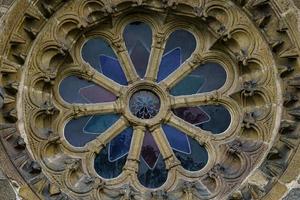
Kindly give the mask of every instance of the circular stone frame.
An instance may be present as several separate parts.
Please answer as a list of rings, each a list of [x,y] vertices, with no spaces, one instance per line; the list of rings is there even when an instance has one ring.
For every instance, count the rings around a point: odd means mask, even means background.
[[[112,199],[117,198],[152,199],[171,198],[175,196],[182,199],[200,198],[226,198],[238,200],[245,198],[276,200],[284,195],[288,189],[287,184],[293,181],[299,174],[298,149],[300,140],[297,134],[299,130],[299,104],[298,100],[299,86],[299,30],[295,28],[296,11],[292,10],[294,4],[290,1],[224,1],[220,0],[212,1],[138,1],[134,0],[104,2],[96,0],[74,1],[50,1],[37,0],[30,2],[16,1],[5,19],[6,23],[1,32],[1,73],[0,84],[3,88],[4,104],[0,115],[1,149],[1,163],[6,163],[3,167],[4,172],[20,185],[20,194],[24,199],[65,198]],[[105,184],[99,177],[87,175],[85,167],[90,157],[95,156],[95,150],[99,151],[104,144],[98,141],[81,150],[69,148],[61,136],[53,130],[45,130],[39,133],[32,125],[37,115],[56,116],[58,110],[63,108],[46,101],[53,85],[57,83],[56,79],[59,75],[47,68],[57,61],[63,62],[62,58],[71,53],[74,35],[93,26],[102,21],[111,20],[111,25],[120,14],[127,13],[134,9],[140,11],[150,10],[160,13],[173,13],[166,17],[166,23],[174,15],[185,18],[189,17],[202,24],[206,24],[213,36],[210,41],[215,41],[214,44],[225,43],[233,51],[230,55],[243,73],[239,75],[239,80],[234,80],[236,85],[241,85],[235,97],[245,99],[254,94],[261,96],[252,100],[257,107],[264,101],[271,102],[271,109],[261,107],[268,110],[261,115],[255,111],[234,106],[230,111],[241,121],[234,121],[238,127],[250,134],[256,131],[258,136],[252,135],[255,139],[245,140],[237,135],[216,137],[203,136],[195,139],[213,149],[215,140],[223,156],[233,156],[244,161],[243,167],[237,171],[227,166],[240,166],[229,159],[225,160],[212,153],[213,158],[200,174],[208,174],[206,181],[213,180],[217,190],[205,197],[196,191],[202,185],[193,179],[200,173],[189,174],[177,167],[176,160],[166,159],[170,170],[172,174],[169,180],[170,185],[156,190],[146,190],[135,184],[124,183],[125,177]],[[131,160],[125,170],[128,174],[136,172],[135,164],[136,160]],[[166,38],[158,31],[155,36],[156,47]],[[59,156],[59,166],[49,162],[53,152]],[[87,79],[93,78],[93,73],[85,68],[81,70]],[[40,99],[27,94],[35,91],[43,91]],[[117,38],[112,38],[118,51],[123,50]],[[34,81],[29,84],[25,83],[29,73]],[[249,76],[248,69],[258,69],[264,67]],[[206,99],[219,99],[219,94],[215,94]],[[24,113],[36,113],[26,119]],[[85,156],[78,156],[88,150],[93,150]],[[81,111],[76,108],[71,112],[75,115]],[[217,143],[224,139],[229,139],[225,144]],[[110,109],[120,110],[119,104]],[[268,127],[274,127],[271,134]],[[267,72],[269,68],[273,69],[272,73]],[[170,105],[177,100],[171,99]],[[259,154],[261,159],[254,158]],[[174,26],[182,23],[177,21]],[[54,90],[53,96],[58,96]],[[275,113],[276,118],[270,117]],[[123,124],[129,123],[124,119]],[[185,180],[186,175],[191,179]],[[249,34],[253,40],[249,41]],[[80,181],[74,177],[81,177]]]

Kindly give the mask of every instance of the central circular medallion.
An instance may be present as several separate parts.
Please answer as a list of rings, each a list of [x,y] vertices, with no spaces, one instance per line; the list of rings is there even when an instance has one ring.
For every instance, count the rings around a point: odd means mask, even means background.
[[[161,104],[160,101],[159,97],[153,92],[149,90],[139,90],[132,95],[129,101],[129,107],[132,114],[138,118],[143,119],[150,119],[156,116],[159,112]]]

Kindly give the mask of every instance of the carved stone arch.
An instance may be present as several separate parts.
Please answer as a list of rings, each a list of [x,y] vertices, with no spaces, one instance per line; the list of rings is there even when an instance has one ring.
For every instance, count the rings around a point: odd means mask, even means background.
[[[0,151],[4,153],[4,171],[21,186],[20,195],[25,199],[142,199],[238,199],[278,199],[284,196],[288,185],[299,173],[297,159],[300,140],[298,135],[300,112],[298,99],[300,86],[299,65],[299,31],[295,26],[296,13],[290,9],[293,5],[289,0],[282,1],[272,0],[261,1],[257,0],[232,1],[180,0],[130,0],[126,1],[116,0],[103,1],[99,0],[68,1],[62,0],[34,0],[33,2],[17,0],[5,18],[0,38],[0,136],[1,140]],[[93,160],[121,130],[129,126],[134,126],[134,133],[143,133],[145,127],[150,128],[154,135],[159,138],[159,147],[169,174],[167,180],[161,187],[154,189],[144,187],[137,178],[139,158],[136,147],[141,146],[141,138],[134,138],[129,154],[136,157],[127,159],[121,175],[113,179],[102,178],[95,170]],[[147,71],[145,80],[138,80],[136,72],[132,68],[122,36],[123,26],[135,20],[141,20],[152,25],[154,55],[149,65],[153,67],[153,72]],[[106,40],[125,66],[125,75],[129,80],[129,87],[118,84],[91,68],[87,62],[82,62],[81,48],[86,38],[101,37]],[[123,115],[114,127],[111,135],[97,138],[81,147],[74,147],[64,137],[64,127],[69,120],[101,111],[105,113],[115,112]],[[168,37],[176,28],[186,29],[196,36],[198,47],[195,54],[185,61],[179,71],[171,74],[160,83],[155,83],[159,63]],[[159,128],[161,123],[167,123],[186,133],[206,148],[210,157],[206,166],[201,170],[193,172],[184,169],[172,149],[164,143],[163,130]],[[221,90],[187,96],[172,96],[167,94],[183,77],[204,64],[212,61],[221,64],[226,71],[228,79]],[[101,104],[97,108],[86,105],[65,103],[59,93],[59,85],[64,78],[72,75],[100,85],[116,94],[119,99],[112,104]],[[230,127],[222,133],[215,135],[198,127],[189,127],[186,122],[173,114],[172,109],[186,106],[223,105],[229,110],[232,117]],[[155,88],[166,108],[157,118],[144,122],[129,115],[126,103],[127,95],[139,87],[148,89],[150,86]]]

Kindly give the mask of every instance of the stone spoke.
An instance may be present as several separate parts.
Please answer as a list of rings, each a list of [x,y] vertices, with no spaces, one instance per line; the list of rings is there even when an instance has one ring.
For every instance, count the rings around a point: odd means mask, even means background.
[[[191,72],[196,68],[198,67],[202,60],[201,56],[200,56],[197,54],[193,54],[190,58],[183,63],[179,68],[172,73],[166,78],[160,82],[160,85],[165,86],[163,87],[171,88],[173,87],[184,78]]]
[[[170,169],[180,164],[173,151],[161,126],[158,127],[152,131],[152,134],[157,145],[163,158],[164,158],[166,164],[166,168],[169,169]]]
[[[211,132],[203,130],[183,120],[172,113],[169,118],[167,123],[173,127],[185,133],[191,137],[192,138],[203,141],[203,142],[210,141],[214,140],[214,136]]]
[[[120,110],[120,105],[118,101],[114,101],[116,102],[101,103],[85,104],[72,104],[69,109],[72,110],[72,115],[76,117],[76,118],[90,115],[103,114],[119,113],[121,109]]]
[[[113,40],[113,45],[117,51],[117,55],[119,59],[120,63],[121,66],[127,79],[128,83],[132,83],[137,80],[139,80],[139,77],[136,71],[133,63],[128,52],[124,42],[123,37],[119,36],[117,38]]]
[[[99,151],[102,147],[106,145],[114,138],[118,135],[128,127],[128,121],[123,117],[121,117],[116,123],[103,133],[97,137],[97,138],[89,143],[88,143],[87,147],[90,151],[95,152],[99,152]]]
[[[85,63],[83,63],[82,61],[81,66],[70,67],[69,69],[71,74],[74,73],[79,76],[100,86],[108,90],[113,93],[117,96],[119,96],[123,87],[123,86],[112,80],[96,70],[89,65]]]
[[[134,127],[134,131],[132,141],[131,147],[128,156],[127,161],[125,167],[126,170],[137,172],[138,170],[139,161],[144,138],[146,128],[142,126],[136,126],[138,127]]]
[[[220,103],[225,99],[221,99],[221,97],[220,93],[217,92],[219,91],[212,91],[214,92],[196,94],[192,95],[188,95],[172,97],[171,100],[171,104],[172,108],[189,107],[199,106],[216,104]]]
[[[162,32],[158,32],[154,34],[152,46],[150,56],[148,65],[147,70],[145,75],[145,79],[147,80],[156,81],[159,68],[162,58],[164,51],[165,43],[166,45],[165,34]]]

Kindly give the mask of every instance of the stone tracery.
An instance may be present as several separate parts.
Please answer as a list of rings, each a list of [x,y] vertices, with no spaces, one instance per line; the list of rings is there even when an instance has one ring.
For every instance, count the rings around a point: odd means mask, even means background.
[[[234,119],[227,133],[219,136],[208,134],[197,135],[194,139],[206,146],[211,156],[209,163],[202,171],[194,173],[187,172],[180,167],[177,159],[170,150],[163,148],[161,152],[170,174],[166,186],[150,194],[146,191],[144,198],[177,198],[189,198],[190,194],[200,198],[213,198],[232,193],[229,188],[234,189],[265,156],[260,153],[267,148],[266,144],[272,142],[278,128],[276,121],[281,111],[275,106],[280,104],[280,90],[275,75],[277,70],[272,53],[266,50],[267,44],[247,17],[240,13],[238,8],[220,1],[212,2],[201,5],[202,11],[194,13],[190,7],[176,1],[166,1],[165,7],[175,9],[174,16],[170,15],[163,25],[170,28],[161,29],[159,17],[148,18],[144,13],[139,16],[154,26],[153,50],[150,57],[158,58],[161,53],[168,34],[176,27],[185,27],[187,22],[183,19],[191,13],[201,16],[201,23],[194,23],[194,30],[199,36],[197,43],[201,45],[198,49],[199,53],[194,56],[181,66],[182,71],[174,73],[160,84],[168,90],[177,84],[180,76],[188,74],[200,64],[210,61],[220,62],[226,69],[228,76],[228,80],[220,92],[215,92],[204,95],[198,94],[188,100],[186,96],[173,97],[170,101],[171,107],[175,109],[182,107],[190,107],[218,102],[228,107]],[[28,145],[30,150],[41,165],[45,173],[52,181],[65,185],[63,191],[72,197],[107,198],[114,198],[126,195],[138,199],[144,189],[136,182],[137,164],[140,149],[131,148],[124,168],[125,174],[115,180],[108,181],[104,187],[89,162],[115,135],[108,135],[102,138],[98,138],[82,148],[74,148],[63,140],[62,130],[65,122],[74,117],[80,117],[89,114],[95,114],[95,110],[106,113],[122,111],[122,105],[119,101],[114,104],[102,103],[94,106],[68,105],[60,101],[58,91],[58,82],[68,75],[74,75],[94,81],[118,96],[122,96],[122,87],[117,86],[108,79],[86,66],[79,65],[79,58],[75,41],[81,41],[77,38],[81,30],[90,28],[94,25],[105,22],[106,14],[113,13],[115,27],[106,24],[100,27],[108,31],[85,32],[86,36],[101,35],[109,40],[121,58],[121,62],[128,63],[129,56],[126,52],[121,36],[115,35],[123,24],[117,20],[122,17],[123,12],[131,12],[131,3],[117,4],[103,8],[97,1],[85,1],[80,3],[75,1],[74,6],[55,16],[61,24],[50,23],[46,26],[44,32],[48,30],[50,34],[38,37],[31,53],[31,58],[26,65],[26,72],[24,85],[33,90],[23,89],[23,98],[26,102],[23,118],[36,123],[25,123]],[[192,136],[200,131],[196,128],[191,128],[172,113],[167,120],[168,123]],[[279,174],[282,166],[275,167],[271,161],[265,161],[269,162],[255,173],[261,173],[265,179]],[[132,147],[141,146],[144,130],[142,126],[138,126],[133,131],[140,134],[134,134]],[[277,149],[285,149],[284,143],[271,150],[267,159],[271,160],[286,159],[286,155],[279,154]],[[114,133],[120,132],[128,125],[128,121],[121,117],[118,121],[118,125],[112,128]],[[162,138],[162,129],[153,127],[153,137],[166,142],[166,138]],[[159,3],[149,4],[143,2],[135,2],[138,7],[141,3],[149,9],[160,10]],[[283,124],[280,130],[289,132],[292,123],[290,119]],[[46,17],[52,15],[52,9],[45,4],[41,4]],[[16,83],[9,83],[6,90],[13,94],[16,88]],[[145,71],[146,78],[151,82],[152,73],[158,73],[158,69],[151,71]],[[25,58],[22,54],[15,54],[16,62],[22,64]],[[14,110],[7,112],[7,120],[15,121]],[[133,83],[136,79],[135,75],[126,70],[125,74]],[[128,184],[124,191],[119,193],[115,188]],[[281,53],[281,57],[295,58],[288,52]],[[198,26],[203,27],[208,22],[208,29],[198,32]],[[297,109],[289,111],[291,115],[298,117]],[[30,164],[33,174],[38,171],[34,164]],[[232,198],[237,198],[241,195],[246,195],[242,190],[240,194],[235,193]],[[151,66],[158,66],[155,59],[150,59]],[[266,5],[258,3],[250,6],[255,8]],[[55,171],[61,178],[54,178],[51,174]],[[264,23],[259,20],[259,27],[265,27]],[[224,154],[225,158],[219,156],[220,151]],[[75,17],[77,11],[82,18]],[[201,38],[209,38],[206,42]],[[296,85],[291,80],[290,85]],[[283,68],[284,76],[287,71]],[[27,117],[26,113],[33,113]],[[41,153],[37,149],[44,149]],[[281,27],[279,31],[286,29]],[[33,30],[30,35],[34,36]],[[264,52],[264,57],[260,56]],[[187,181],[185,177],[190,177]],[[255,195],[265,195],[259,193]],[[255,40],[250,35],[254,36]]]

